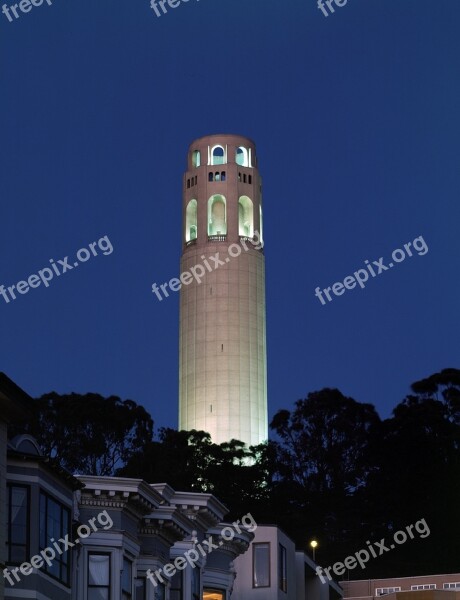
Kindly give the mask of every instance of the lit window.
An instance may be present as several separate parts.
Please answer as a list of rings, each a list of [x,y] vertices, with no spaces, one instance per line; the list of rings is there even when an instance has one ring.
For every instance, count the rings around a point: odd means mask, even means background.
[[[241,196],[239,199],[238,208],[239,230],[239,235],[252,238],[254,235],[254,226],[253,205],[252,201],[249,197],[245,196]]]
[[[411,591],[430,590],[436,589],[436,584],[424,584],[422,585],[412,585],[411,587]]]
[[[203,600],[225,600],[225,596],[223,591],[213,590],[209,589],[205,589],[204,591],[203,589]]]
[[[212,236],[215,235],[227,235],[226,210],[226,201],[224,196],[220,195],[214,195],[209,198],[208,205],[208,235]]]
[[[90,553],[88,556],[88,600],[110,600],[111,596],[110,591],[110,554],[102,554]]]
[[[249,166],[248,156],[248,152],[246,148],[242,147],[238,147],[236,151],[236,162],[237,164],[242,166],[247,167]]]
[[[213,179],[217,182],[220,181],[220,173],[218,172],[215,173],[215,178]]]
[[[29,487],[12,485],[8,487],[7,503],[8,526],[7,544],[8,548],[8,563],[13,564],[20,564],[26,561],[29,557],[29,538],[30,534],[29,511]]]
[[[217,165],[224,164],[225,162],[224,157],[225,159],[225,153],[223,147],[219,146],[217,146],[213,148],[212,153],[212,165]]]
[[[40,492],[40,508],[39,539],[40,551],[44,550],[52,545],[51,538],[58,540],[65,537],[69,534],[70,518],[70,511],[58,502],[43,492]],[[42,568],[45,572],[54,577],[63,583],[69,586],[69,571],[70,559],[69,552],[65,551],[61,555],[57,555],[53,560],[50,566],[45,564]]]
[[[122,585],[122,600],[131,600],[132,596],[132,563],[128,559],[124,558],[123,562],[122,579],[121,577]]]
[[[270,547],[269,543],[258,543],[253,545],[253,588],[270,587]]]
[[[188,242],[197,239],[197,203],[196,199],[191,199],[187,205],[186,212],[185,238],[185,241]]]
[[[196,150],[195,150],[192,155],[192,163],[194,167],[199,167],[201,163],[201,156],[200,151]]]
[[[279,543],[279,563],[278,567],[279,585],[280,590],[287,593],[287,557],[286,548]]]
[[[384,588],[376,588],[375,593],[376,596],[380,596],[392,593],[401,591],[401,587],[388,587]]]

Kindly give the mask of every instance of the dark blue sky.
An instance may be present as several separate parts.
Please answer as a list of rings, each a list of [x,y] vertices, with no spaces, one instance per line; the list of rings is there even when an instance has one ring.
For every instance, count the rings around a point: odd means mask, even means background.
[[[324,386],[333,386],[360,401],[374,403],[383,417],[409,392],[409,383],[446,367],[458,367],[459,277],[460,2],[452,0],[351,0],[326,19],[312,0],[190,0],[158,19],[146,0],[54,0],[10,22],[0,13],[1,89],[1,192],[0,284],[10,286],[56,261],[107,235],[114,247],[112,255],[97,257],[7,304],[0,295],[0,368],[33,396],[50,391],[113,394],[139,402],[151,412],[157,426],[177,426],[178,370],[178,295],[158,303],[150,286],[178,275],[181,244],[181,185],[189,142],[202,135],[223,132],[244,134],[256,141],[264,186],[269,414]],[[323,307],[314,294],[315,287],[325,288],[382,256],[387,265],[392,251],[422,235],[430,251],[423,256],[416,255],[370,281],[364,290],[354,288]]]

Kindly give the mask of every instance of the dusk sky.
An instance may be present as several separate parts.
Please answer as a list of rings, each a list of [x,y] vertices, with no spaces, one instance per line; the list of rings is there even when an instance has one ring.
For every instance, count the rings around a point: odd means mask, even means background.
[[[0,13],[1,88],[0,285],[12,286],[67,256],[72,266],[78,250],[107,235],[114,252],[98,255],[16,298],[0,296],[0,369],[33,397],[48,392],[94,392],[134,400],[148,409],[157,427],[177,427],[179,293],[159,302],[150,289],[180,274],[182,180],[189,143],[213,132],[241,134],[255,140],[264,189],[269,417],[315,390],[332,386],[358,401],[373,403],[383,418],[410,392],[410,384],[443,368],[459,366],[460,248],[460,151],[460,2],[456,0],[350,0],[326,17],[313,0],[189,0],[157,17],[148,0],[51,0],[16,17]],[[393,251],[420,237],[417,251],[368,281],[322,304],[315,294],[381,258],[387,267]]]

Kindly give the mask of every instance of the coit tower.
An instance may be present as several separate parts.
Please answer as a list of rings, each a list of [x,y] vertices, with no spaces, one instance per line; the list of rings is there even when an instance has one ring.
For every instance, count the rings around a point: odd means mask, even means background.
[[[219,443],[239,439],[247,445],[255,445],[267,440],[266,322],[262,211],[262,182],[259,174],[255,144],[250,139],[235,135],[211,135],[195,140],[189,148],[186,172],[183,179],[183,211],[180,307],[179,424],[181,430],[204,430],[211,434],[212,442]]]

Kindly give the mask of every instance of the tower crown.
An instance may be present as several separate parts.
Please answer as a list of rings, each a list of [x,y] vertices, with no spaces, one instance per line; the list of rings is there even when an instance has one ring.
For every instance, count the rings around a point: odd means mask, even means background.
[[[241,238],[253,238],[256,232],[262,236],[262,205],[261,196],[262,182],[258,171],[256,150],[254,142],[248,138],[241,136],[223,134],[207,136],[197,139],[189,147],[186,171],[183,182],[183,246],[204,245],[210,242],[226,242],[235,243]]]

